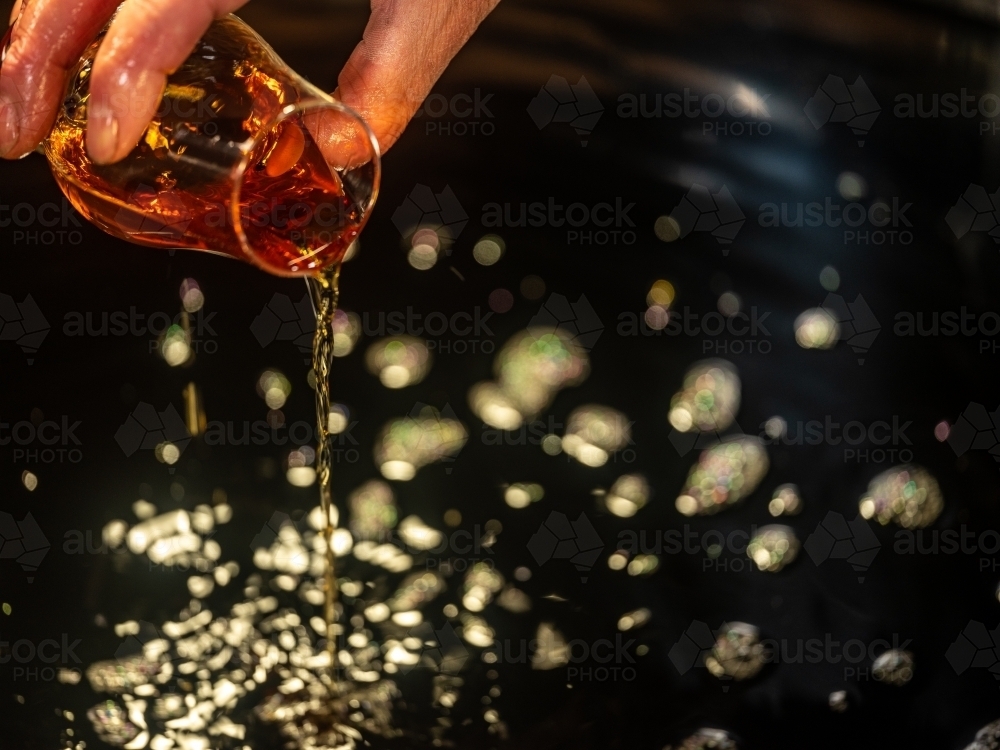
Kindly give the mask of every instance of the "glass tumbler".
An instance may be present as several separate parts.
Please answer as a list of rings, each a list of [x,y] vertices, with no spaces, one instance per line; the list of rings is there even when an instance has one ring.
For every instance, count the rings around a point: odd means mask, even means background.
[[[380,176],[380,151],[372,131],[356,113],[293,72],[250,27],[232,14],[215,21],[182,66],[170,76],[153,119],[132,151],[116,164],[100,165],[91,162],[84,145],[93,61],[107,28],[90,44],[73,70],[53,129],[41,147],[64,194],[86,218],[113,236],[147,246],[203,250],[244,260],[280,276],[316,276],[340,262],[366,222],[377,196]],[[5,53],[16,28],[16,20],[0,45]],[[125,97],[111,107],[141,106]]]

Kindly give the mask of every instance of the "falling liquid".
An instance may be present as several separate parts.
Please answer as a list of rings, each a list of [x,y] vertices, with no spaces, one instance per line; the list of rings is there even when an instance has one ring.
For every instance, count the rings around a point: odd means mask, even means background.
[[[336,312],[339,295],[339,264],[317,276],[311,277],[308,282],[316,317],[316,323],[312,354],[312,366],[315,379],[317,436],[318,440],[316,459],[317,475],[319,481],[326,563],[324,574],[325,595],[324,614],[326,629],[327,650],[331,657],[331,670],[336,671],[336,643],[335,639],[336,601],[336,578],[335,557],[332,540],[333,526],[331,515],[332,501],[331,481],[332,477],[332,455],[329,444],[330,439],[329,418],[331,406],[329,377],[334,353],[333,320]]]

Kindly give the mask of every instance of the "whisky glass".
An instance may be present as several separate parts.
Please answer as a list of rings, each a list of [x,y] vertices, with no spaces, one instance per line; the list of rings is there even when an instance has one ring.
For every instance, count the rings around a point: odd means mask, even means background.
[[[244,260],[280,276],[315,276],[339,263],[367,221],[379,191],[380,151],[373,133],[359,115],[293,72],[250,27],[232,14],[215,21],[182,66],[170,76],[151,123],[130,153],[116,164],[100,165],[91,161],[84,145],[93,61],[108,27],[90,44],[73,70],[54,127],[41,147],[63,192],[78,211],[101,229],[124,240],[148,246],[203,250]],[[146,102],[129,100],[127,94],[109,104],[115,112],[130,107],[147,109]],[[16,21],[0,46],[6,52]]]

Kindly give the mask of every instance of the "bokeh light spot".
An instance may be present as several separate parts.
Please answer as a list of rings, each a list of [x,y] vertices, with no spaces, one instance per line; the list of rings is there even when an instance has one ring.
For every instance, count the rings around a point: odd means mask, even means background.
[[[664,242],[672,242],[680,237],[680,228],[678,223],[672,216],[659,216],[654,223],[654,232],[657,238]]]
[[[489,297],[489,306],[494,312],[501,313],[507,313],[513,306],[514,298],[512,293],[508,289],[500,288],[493,291]]]

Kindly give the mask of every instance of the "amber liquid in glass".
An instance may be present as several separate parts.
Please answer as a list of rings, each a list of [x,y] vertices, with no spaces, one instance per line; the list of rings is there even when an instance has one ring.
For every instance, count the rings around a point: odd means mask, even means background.
[[[193,54],[170,79],[155,116],[136,147],[124,160],[108,166],[91,163],[85,147],[86,112],[89,96],[89,74],[100,37],[79,62],[64,107],[45,146],[54,173],[73,205],[89,220],[111,234],[143,245],[202,249],[252,261],[277,274],[311,273],[338,263],[363,225],[362,203],[324,157],[306,121],[312,115],[295,112],[272,128],[284,107],[297,102],[281,62],[266,45],[247,43],[245,28],[224,18],[214,23]],[[246,155],[247,163],[239,196],[238,220],[232,215],[233,169]],[[237,221],[252,252],[247,255],[233,224]]]

